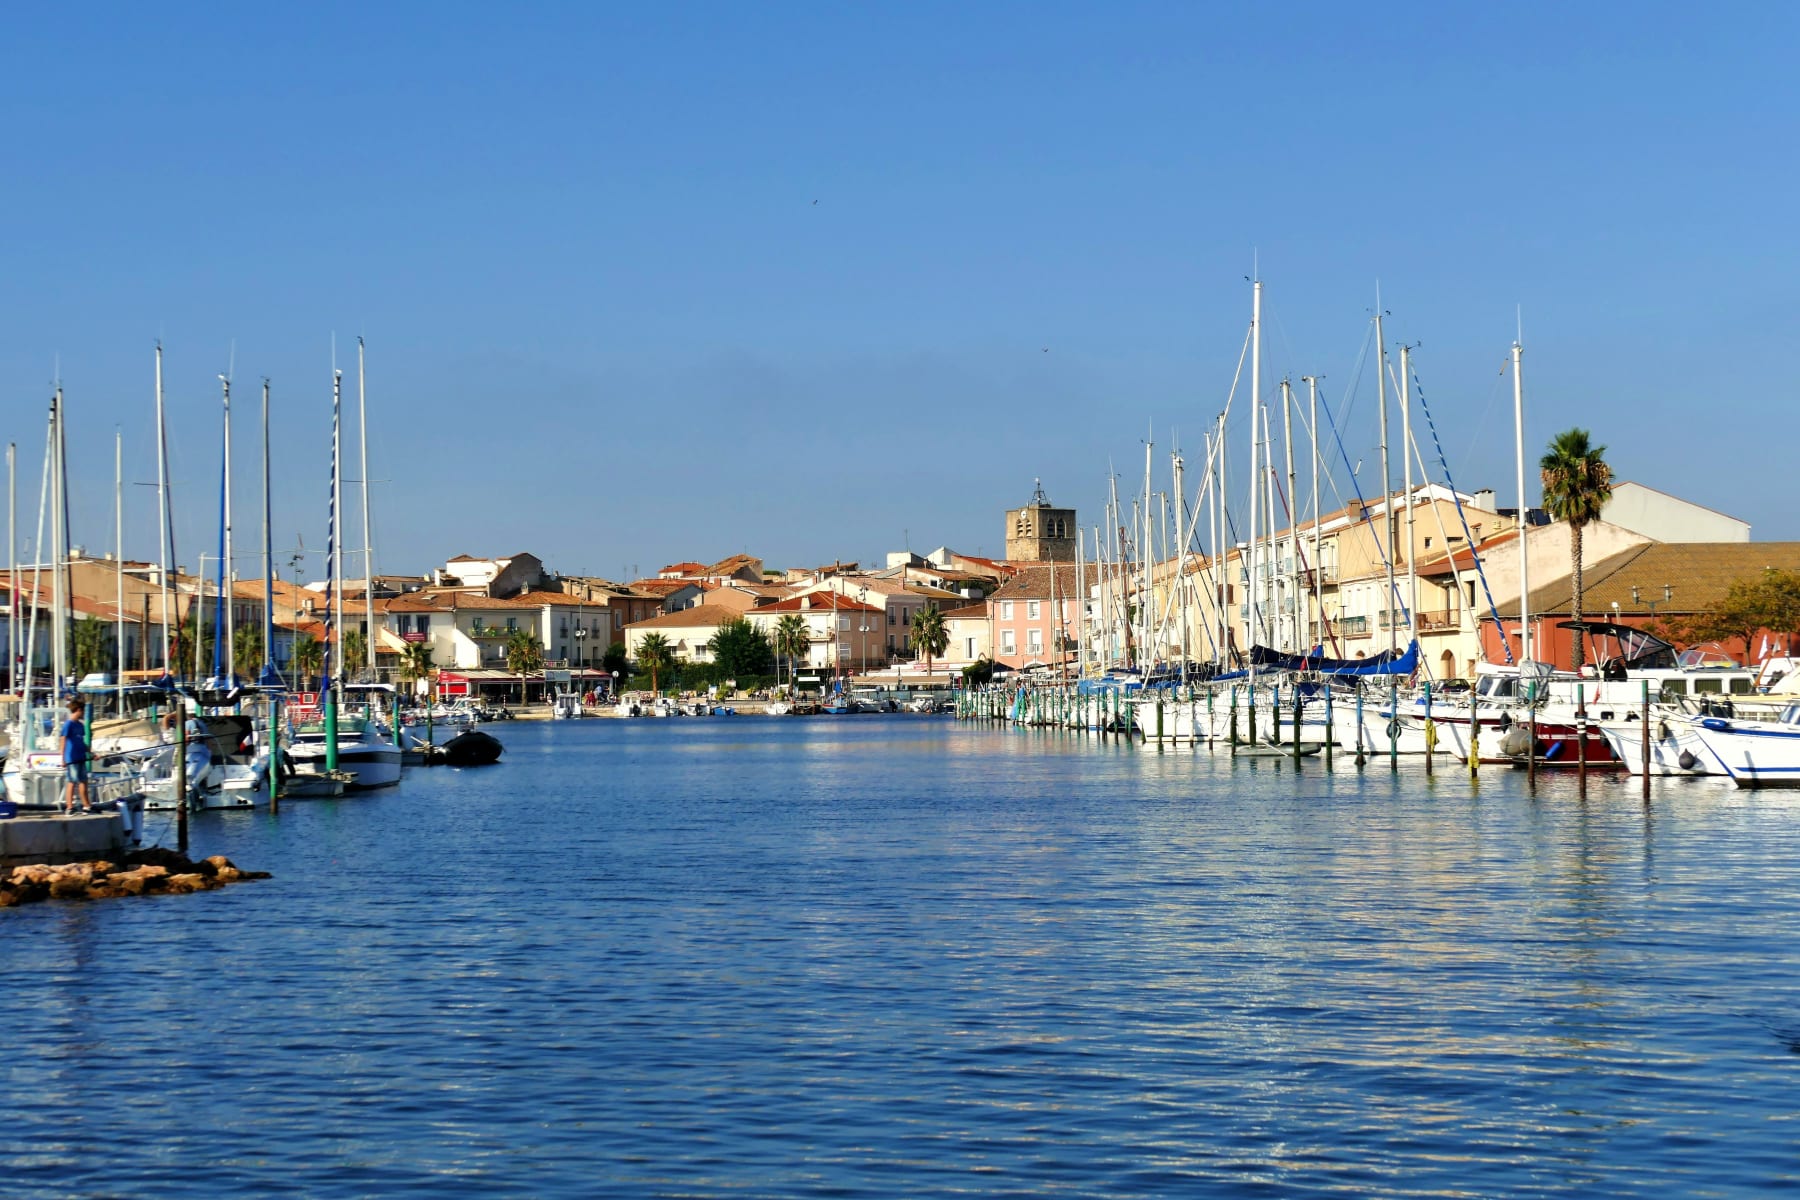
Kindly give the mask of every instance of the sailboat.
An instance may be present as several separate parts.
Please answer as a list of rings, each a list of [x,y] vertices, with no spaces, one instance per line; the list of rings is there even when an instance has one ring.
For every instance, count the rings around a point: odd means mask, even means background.
[[[396,695],[388,684],[347,684],[339,631],[343,630],[342,545],[339,523],[342,494],[341,448],[342,408],[342,371],[333,371],[332,476],[327,545],[326,662],[322,720],[292,729],[287,754],[298,776],[343,771],[348,790],[365,790],[395,785],[400,781],[403,765],[403,749],[380,721],[381,714],[397,712]],[[362,391],[362,339],[358,339],[359,397]],[[368,497],[367,469],[362,482],[366,520]],[[345,708],[353,698],[362,700],[362,708]],[[372,651],[374,631],[371,624],[366,641]]]

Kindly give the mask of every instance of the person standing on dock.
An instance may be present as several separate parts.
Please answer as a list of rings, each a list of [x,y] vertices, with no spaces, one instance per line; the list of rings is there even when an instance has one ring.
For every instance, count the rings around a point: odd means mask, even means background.
[[[89,790],[89,753],[84,722],[84,701],[77,696],[68,701],[69,716],[61,731],[62,747],[62,760],[67,778],[64,805],[65,814],[73,813],[75,794],[79,788],[82,812],[92,812]]]

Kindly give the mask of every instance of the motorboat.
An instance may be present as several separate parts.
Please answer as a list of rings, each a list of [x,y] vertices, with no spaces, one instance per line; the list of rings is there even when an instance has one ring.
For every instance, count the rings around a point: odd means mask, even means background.
[[[1694,718],[1688,727],[1708,758],[1741,788],[1800,787],[1800,703],[1793,703],[1783,709],[1775,720],[1716,715]]]
[[[386,728],[367,718],[350,717],[339,722],[336,743],[337,768],[353,776],[347,785],[348,790],[364,790],[395,785],[400,781],[402,769],[402,748],[387,736]],[[328,745],[325,725],[321,722],[299,726],[293,732],[286,749],[298,775],[326,771]]]

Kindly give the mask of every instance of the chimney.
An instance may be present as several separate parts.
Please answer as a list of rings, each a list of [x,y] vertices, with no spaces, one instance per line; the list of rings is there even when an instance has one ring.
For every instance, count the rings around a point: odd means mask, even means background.
[[[1471,500],[1474,507],[1493,512],[1496,502],[1496,492],[1490,488],[1477,490],[1472,496]]]

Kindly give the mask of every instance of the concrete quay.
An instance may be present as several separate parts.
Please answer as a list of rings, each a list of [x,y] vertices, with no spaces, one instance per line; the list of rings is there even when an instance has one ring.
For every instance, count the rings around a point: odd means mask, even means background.
[[[77,812],[73,814],[25,812],[0,821],[0,866],[46,863],[52,864],[94,860],[116,855],[127,849],[129,832],[125,814],[117,810],[87,814]]]

